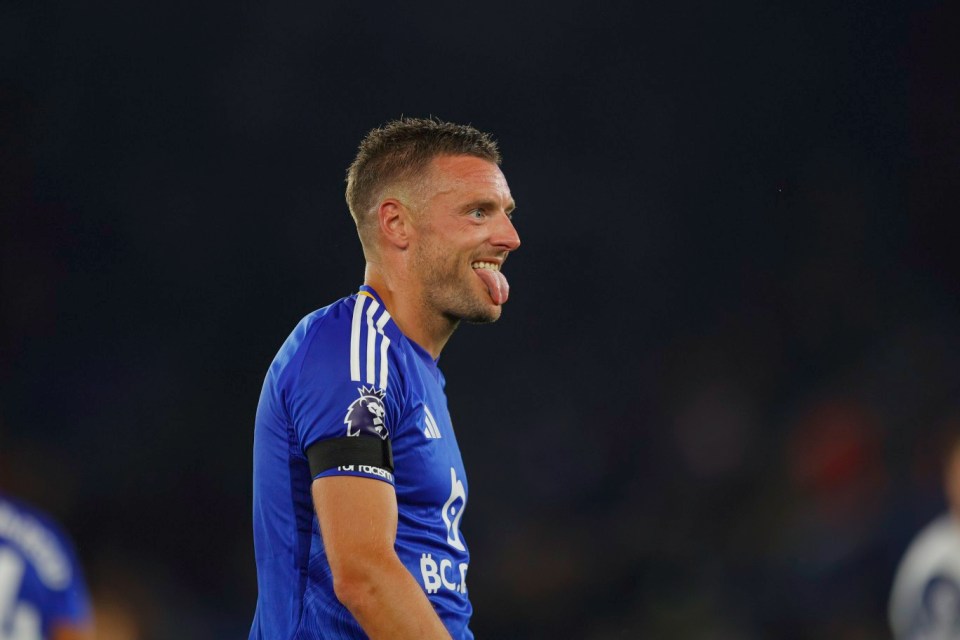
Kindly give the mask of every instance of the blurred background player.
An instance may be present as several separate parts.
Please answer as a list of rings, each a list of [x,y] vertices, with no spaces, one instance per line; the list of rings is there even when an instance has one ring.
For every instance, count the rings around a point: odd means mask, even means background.
[[[66,535],[52,519],[21,501],[0,493],[0,640],[89,640],[94,637],[90,602],[81,569],[71,544]]]
[[[953,433],[949,441],[944,462],[943,480],[949,509],[920,531],[909,546],[896,572],[891,595],[889,610],[890,625],[896,640],[937,640],[960,639],[960,434]]]

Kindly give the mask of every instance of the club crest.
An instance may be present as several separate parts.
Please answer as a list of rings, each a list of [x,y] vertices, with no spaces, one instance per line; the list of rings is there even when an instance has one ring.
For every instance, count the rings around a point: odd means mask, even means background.
[[[383,402],[385,394],[384,390],[373,387],[364,386],[358,389],[360,397],[352,402],[345,415],[344,422],[347,426],[347,436],[352,437],[363,435],[373,435],[385,440],[389,437],[389,432],[385,423],[385,408]]]
[[[459,527],[461,518],[466,505],[466,492],[463,483],[457,478],[455,469],[451,466],[450,470],[451,480],[451,492],[449,498],[443,506],[441,512],[441,517],[447,529],[448,534],[447,541],[451,546],[461,551],[466,551],[465,546],[460,536]]]

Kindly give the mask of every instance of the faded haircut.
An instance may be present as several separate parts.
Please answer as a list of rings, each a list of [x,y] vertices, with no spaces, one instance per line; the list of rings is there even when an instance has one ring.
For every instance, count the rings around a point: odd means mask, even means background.
[[[367,238],[375,223],[373,212],[386,188],[401,182],[409,182],[412,188],[418,188],[431,161],[438,156],[465,155],[481,158],[500,165],[501,157],[496,143],[489,134],[481,132],[469,125],[460,125],[433,118],[402,118],[370,131],[361,142],[356,156],[347,172],[346,200],[364,247],[368,248]]]

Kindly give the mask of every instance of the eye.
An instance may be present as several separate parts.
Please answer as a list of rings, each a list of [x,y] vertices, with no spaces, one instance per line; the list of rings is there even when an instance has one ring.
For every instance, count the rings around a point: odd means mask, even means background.
[[[478,209],[471,210],[468,215],[473,218],[477,220],[481,220],[485,218],[486,214],[485,210],[481,208],[476,208]]]

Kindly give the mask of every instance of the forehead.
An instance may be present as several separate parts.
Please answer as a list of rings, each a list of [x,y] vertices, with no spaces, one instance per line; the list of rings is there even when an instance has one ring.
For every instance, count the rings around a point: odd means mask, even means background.
[[[498,166],[493,162],[472,156],[439,156],[431,161],[430,181],[434,195],[469,196],[481,196],[485,198],[499,200],[504,207],[513,202],[506,179]]]

